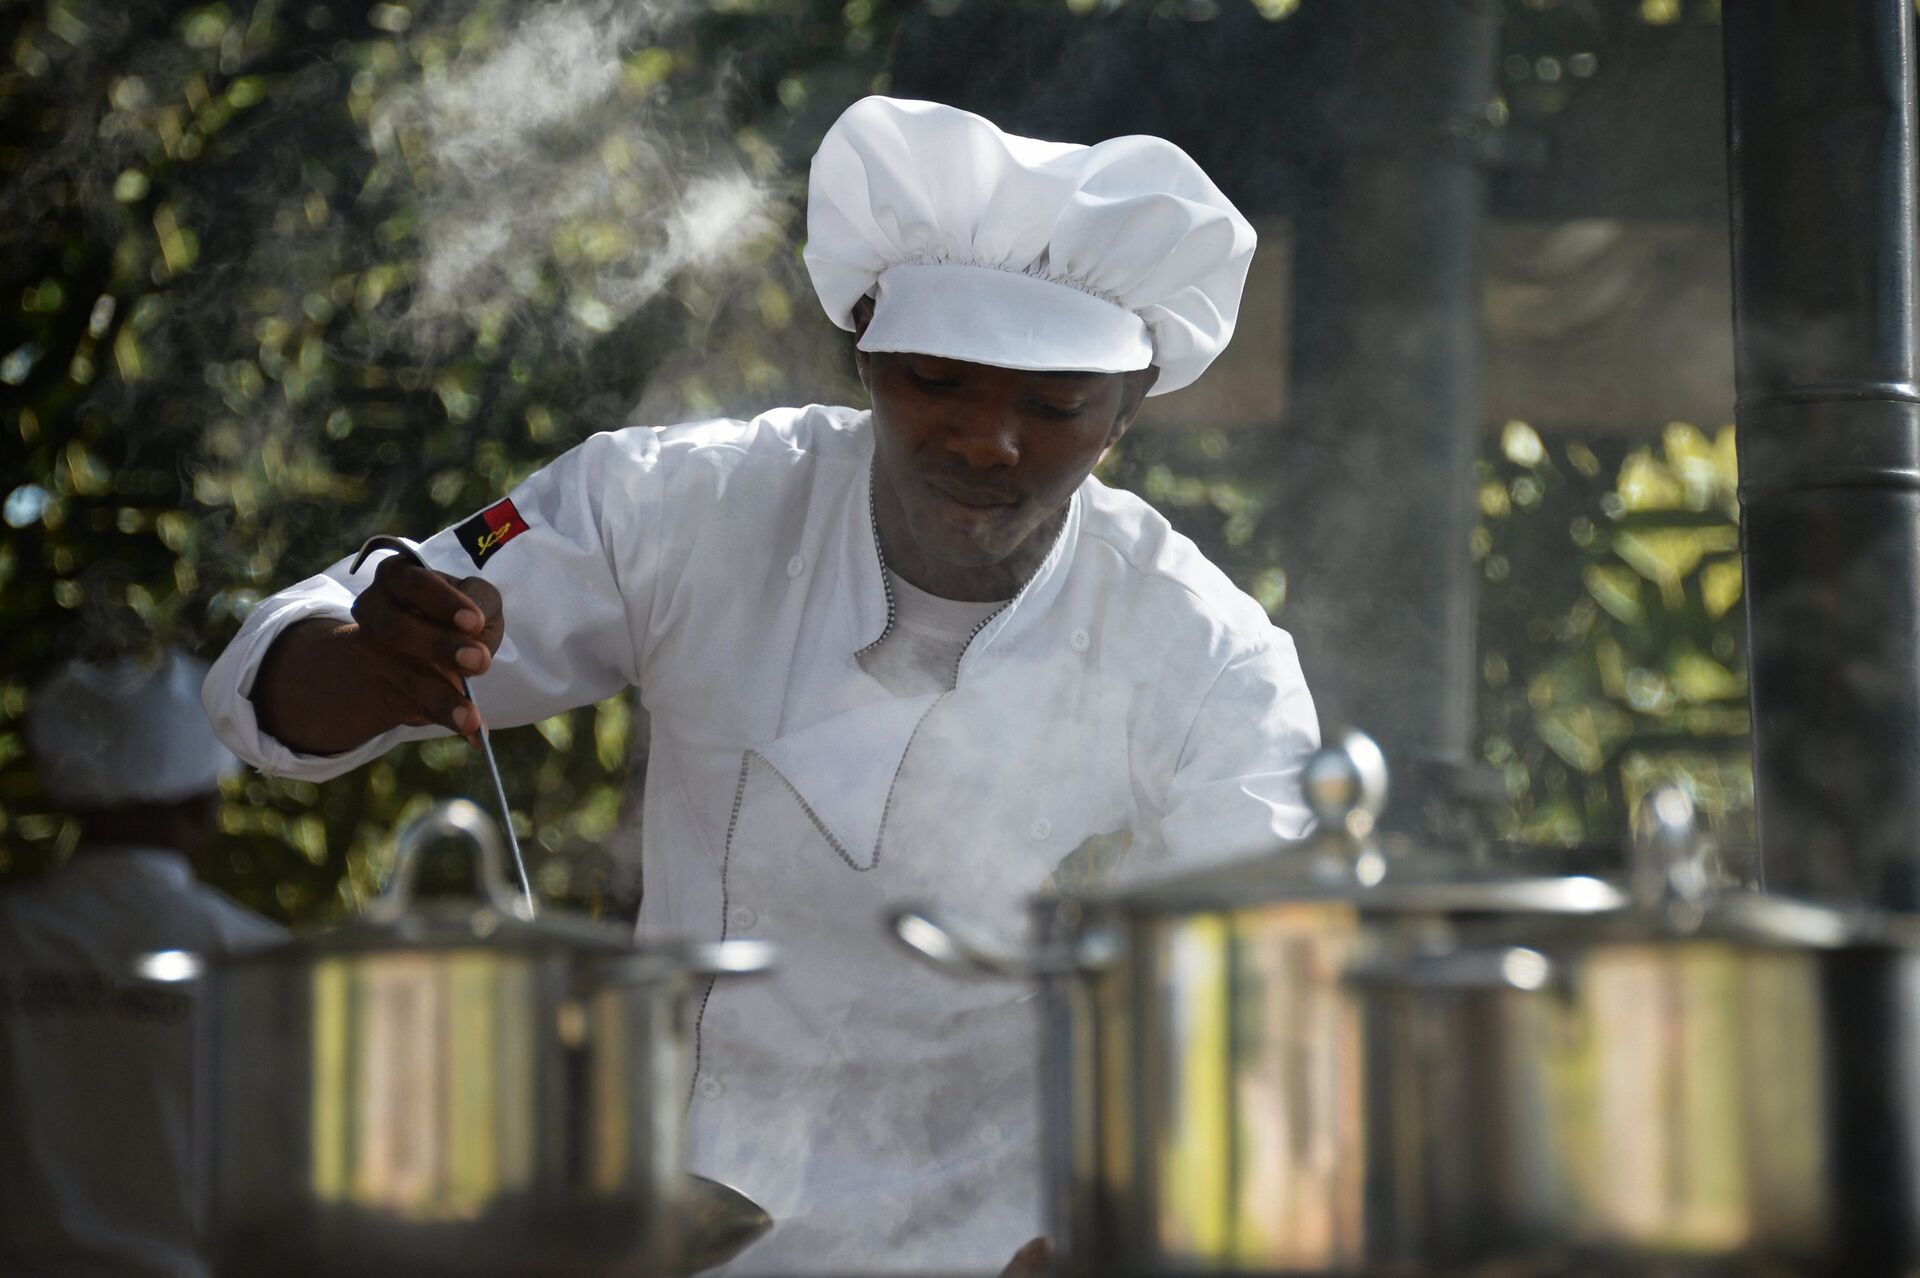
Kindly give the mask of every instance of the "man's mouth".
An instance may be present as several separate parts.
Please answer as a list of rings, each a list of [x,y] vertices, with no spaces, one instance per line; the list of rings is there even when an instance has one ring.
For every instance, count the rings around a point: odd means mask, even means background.
[[[1015,506],[1019,504],[1019,495],[997,487],[975,485],[944,478],[935,478],[928,481],[935,492],[957,504],[971,509],[984,511]]]

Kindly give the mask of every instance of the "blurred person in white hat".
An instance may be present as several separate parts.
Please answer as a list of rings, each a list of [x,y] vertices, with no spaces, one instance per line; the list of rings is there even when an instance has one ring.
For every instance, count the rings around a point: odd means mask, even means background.
[[[198,699],[206,667],[176,651],[156,661],[68,662],[33,691],[27,714],[27,735],[43,797],[78,820],[80,837],[68,861],[40,878],[0,888],[0,1273],[63,1278],[102,1275],[186,1278],[207,1272],[194,1246],[190,1130],[192,1048],[186,996],[138,980],[134,960],[148,952],[178,948],[213,954],[273,941],[281,930],[195,879],[194,865],[214,834],[219,782],[237,763],[215,737]]]
[[[652,720],[643,822],[642,935],[769,938],[783,956],[775,978],[716,986],[699,1006],[691,1119],[693,1169],[735,1184],[766,1206],[777,1223],[728,1273],[975,1271],[997,1267],[1040,1235],[1034,1025],[1021,987],[945,980],[898,954],[880,924],[890,902],[932,900],[989,923],[1017,920],[1030,893],[1258,852],[1306,827],[1297,770],[1317,739],[1316,716],[1289,637],[1146,503],[1090,477],[1149,396],[1191,383],[1230,339],[1255,233],[1191,158],[1163,139],[1127,136],[1085,147],[1010,136],[976,115],[930,103],[868,97],[846,110],[812,162],[806,261],[827,316],[856,335],[854,359],[873,406],[781,408],[757,417],[596,434],[472,518],[421,543],[426,570],[393,557],[353,573],[344,561],[260,604],[214,668],[205,701],[224,740],[264,771],[319,780],[361,765],[401,741],[526,723],[636,686]]]

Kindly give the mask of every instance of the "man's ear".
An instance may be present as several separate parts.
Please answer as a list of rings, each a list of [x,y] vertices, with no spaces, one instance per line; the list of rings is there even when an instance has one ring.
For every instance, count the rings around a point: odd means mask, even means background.
[[[874,299],[870,296],[864,296],[855,303],[851,315],[853,321],[856,344],[854,353],[857,373],[871,395],[871,387],[868,377],[869,366],[868,353],[859,348],[858,343],[870,324],[874,311]]]
[[[1150,364],[1147,368],[1122,374],[1124,380],[1121,404],[1105,446],[1110,448],[1120,440],[1131,426],[1142,406],[1144,399],[1157,380],[1161,370],[1156,366]]]

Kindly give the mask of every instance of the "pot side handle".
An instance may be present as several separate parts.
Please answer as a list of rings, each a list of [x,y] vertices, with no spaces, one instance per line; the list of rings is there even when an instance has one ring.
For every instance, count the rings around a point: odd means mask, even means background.
[[[1065,948],[1016,951],[980,941],[937,919],[929,906],[905,905],[890,909],[886,917],[887,927],[896,940],[922,961],[948,975],[969,979],[1026,981],[1086,973],[1100,966],[1097,955],[1079,954]]]
[[[635,985],[693,977],[741,976],[764,973],[775,967],[777,947],[765,940],[734,940],[691,944],[662,951],[642,951],[597,962],[580,975],[581,989],[621,985]]]
[[[1347,984],[1420,992],[1516,991],[1530,994],[1546,989],[1559,975],[1552,960],[1538,950],[1521,946],[1469,947],[1369,960],[1348,968],[1342,975]]]
[[[697,975],[710,976],[758,974],[771,970],[777,958],[777,948],[773,943],[762,940],[728,940],[724,941],[699,943],[690,948],[687,959],[690,970]]]
[[[192,951],[173,949],[147,952],[134,956],[129,969],[132,979],[154,984],[169,985],[188,985],[197,982],[205,972],[207,964],[205,956]]]

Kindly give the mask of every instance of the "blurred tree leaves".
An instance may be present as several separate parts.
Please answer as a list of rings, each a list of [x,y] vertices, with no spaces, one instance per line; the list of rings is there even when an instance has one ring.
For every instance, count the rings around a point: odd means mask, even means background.
[[[666,420],[774,399],[787,392],[774,363],[799,310],[795,176],[833,112],[879,76],[896,6],[774,0],[534,7],[505,2],[211,4],[57,0],[10,7],[9,61],[0,74],[0,373],[4,538],[0,545],[0,871],[27,872],[60,856],[72,833],[41,805],[19,732],[26,691],[58,658],[176,642],[211,657],[263,594],[325,566],[375,530],[425,534],[498,497],[531,470],[641,400]],[[321,786],[251,777],[232,783],[217,878],[247,902],[284,918],[319,914],[369,892],[387,833],[432,796],[477,792],[482,784],[463,747],[428,743]],[[633,729],[624,701],[575,711],[496,741],[544,888],[590,899],[608,880],[600,850],[619,812]]]
[[[1482,514],[1473,545],[1489,581],[1514,583],[1484,595],[1481,716],[1484,758],[1506,772],[1519,837],[1546,842],[1620,836],[1622,815],[1652,783],[1678,779],[1693,786],[1708,821],[1739,839],[1751,838],[1752,806],[1739,549],[1734,432],[1730,425],[1710,433],[1676,421],[1661,430],[1659,445],[1627,448],[1610,464],[1582,444],[1514,448],[1519,422],[1506,427],[1501,454],[1482,463]],[[1504,490],[1510,502],[1489,501],[1488,489]],[[1579,572],[1565,571],[1569,541]]]
[[[1752,838],[1752,790],[1733,431],[1670,422],[1651,447],[1543,439],[1528,423],[1510,422],[1490,432],[1478,472],[1478,522],[1471,549],[1480,566],[1478,744],[1482,759],[1505,775],[1510,802],[1501,832],[1529,843],[1616,843],[1625,837],[1624,813],[1651,786],[1677,780],[1693,789],[1706,822],[1735,843]],[[1285,459],[1285,440],[1214,431],[1167,433],[1135,431],[1108,457],[1101,476],[1147,494],[1284,625],[1288,549],[1267,516]]]

